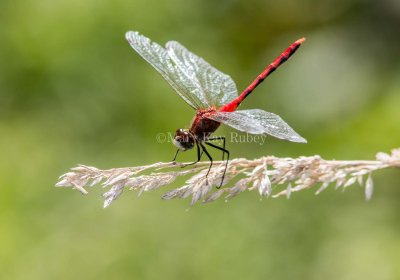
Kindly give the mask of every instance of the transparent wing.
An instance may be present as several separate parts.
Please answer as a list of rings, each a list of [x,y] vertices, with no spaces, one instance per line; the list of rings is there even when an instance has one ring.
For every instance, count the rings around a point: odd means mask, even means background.
[[[182,73],[186,74],[197,88],[201,89],[202,97],[209,106],[222,106],[234,100],[238,95],[236,85],[229,75],[224,74],[212,66],[203,59],[192,53],[179,43],[175,41],[169,41],[166,45],[167,52],[171,58],[175,63]]]
[[[205,98],[204,93],[201,87],[199,87],[197,83],[191,79],[190,75],[174,62],[168,54],[166,50],[162,47],[148,38],[136,32],[130,31],[126,33],[126,38],[133,49],[159,72],[162,76],[189,105],[195,109],[205,108],[209,106]]]
[[[132,48],[157,70],[163,77],[187,103],[196,109],[206,108],[210,106],[220,106],[230,102],[238,96],[236,86],[232,79],[227,75],[217,70],[201,58],[188,51],[188,50],[177,42],[173,41],[168,42],[165,49],[148,38],[136,32],[130,31],[126,33],[126,37]]]
[[[293,130],[290,126],[277,115],[272,113],[257,109],[252,110],[240,110],[233,112],[218,112],[205,117],[223,123],[236,129],[245,132],[253,134],[268,134],[281,139],[297,142],[306,143],[307,141]]]

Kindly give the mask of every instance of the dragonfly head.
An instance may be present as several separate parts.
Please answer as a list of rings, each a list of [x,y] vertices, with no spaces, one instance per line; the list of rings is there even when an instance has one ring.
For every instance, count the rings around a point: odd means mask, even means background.
[[[175,146],[179,148],[181,151],[185,151],[193,148],[195,143],[195,139],[188,129],[178,129],[175,134],[173,142]]]

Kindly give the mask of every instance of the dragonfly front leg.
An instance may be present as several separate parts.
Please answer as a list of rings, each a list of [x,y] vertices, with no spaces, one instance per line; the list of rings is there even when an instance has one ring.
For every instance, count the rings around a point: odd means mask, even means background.
[[[177,150],[173,159],[172,158],[172,162],[176,162],[175,161],[180,150],[181,149],[177,149]]]
[[[180,166],[183,168],[188,166],[193,165],[197,163],[201,160],[201,157],[203,153],[203,151],[200,151],[200,148],[197,142],[196,141],[197,153],[197,160],[191,163]]]

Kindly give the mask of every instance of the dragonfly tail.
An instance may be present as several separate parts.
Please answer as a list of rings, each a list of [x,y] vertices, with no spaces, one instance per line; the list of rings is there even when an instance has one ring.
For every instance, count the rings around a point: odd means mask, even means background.
[[[261,83],[273,72],[281,65],[291,57],[305,40],[305,38],[301,38],[293,43],[280,55],[270,64],[267,67],[238,97],[231,102],[223,106],[219,111],[227,112],[231,112],[235,111],[242,101]]]

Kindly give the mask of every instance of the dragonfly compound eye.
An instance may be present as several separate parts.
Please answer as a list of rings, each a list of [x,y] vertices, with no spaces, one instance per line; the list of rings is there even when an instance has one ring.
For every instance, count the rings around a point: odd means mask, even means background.
[[[185,151],[193,148],[195,143],[195,141],[193,135],[187,130],[182,129],[178,129],[175,134],[173,142],[175,146],[177,146],[180,150]]]

